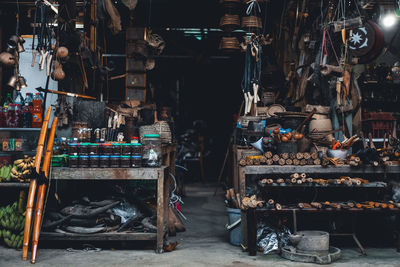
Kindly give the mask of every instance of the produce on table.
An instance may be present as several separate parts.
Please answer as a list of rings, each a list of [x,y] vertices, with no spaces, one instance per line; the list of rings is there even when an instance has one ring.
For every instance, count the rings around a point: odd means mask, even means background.
[[[21,202],[25,201],[24,197],[21,197],[21,193],[19,203],[15,202],[4,207],[0,207],[0,240],[4,240],[4,243],[9,247],[17,249],[22,247],[23,238],[24,230],[25,218],[21,212],[22,208]]]

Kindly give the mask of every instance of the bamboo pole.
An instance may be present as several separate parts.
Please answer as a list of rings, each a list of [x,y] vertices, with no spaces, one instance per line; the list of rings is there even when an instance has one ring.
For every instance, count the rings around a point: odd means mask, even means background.
[[[45,195],[46,191],[46,183],[39,185],[39,186],[36,204],[36,213],[34,223],[32,238],[32,248],[31,263],[33,264],[36,262],[37,250],[40,232],[42,217],[44,202]],[[55,134],[57,126],[57,122],[58,118],[54,116],[52,123],[50,132],[47,144],[45,156],[43,162],[42,170],[47,180],[48,176],[50,165],[52,153]]]
[[[27,260],[28,253],[28,249],[30,237],[31,226],[32,214],[35,197],[37,182],[35,179],[31,179],[30,184],[27,202],[25,219],[24,236],[22,254],[22,259]],[[49,121],[51,113],[51,106],[47,111],[43,122],[41,131],[36,152],[35,161],[35,169],[38,174],[40,169],[42,154],[43,156],[44,145],[48,128]]]

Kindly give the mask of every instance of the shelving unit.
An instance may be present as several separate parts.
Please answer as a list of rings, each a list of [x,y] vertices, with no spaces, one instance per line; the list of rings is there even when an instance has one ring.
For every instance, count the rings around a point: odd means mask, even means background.
[[[386,175],[390,175],[395,178],[399,179],[400,170],[400,166],[396,165],[383,167],[363,166],[355,168],[347,165],[330,166],[326,167],[312,165],[308,166],[289,166],[267,165],[259,165],[257,166],[252,166],[238,167],[239,171],[239,180],[240,196],[243,198],[246,194],[246,175],[253,175],[261,176],[274,175],[287,175],[295,173],[305,173],[309,175],[339,175],[353,176],[370,175],[374,174],[381,175],[386,178]],[[332,235],[350,236],[354,239],[362,254],[366,252],[356,237],[355,224],[357,216],[361,214],[376,213],[384,215],[400,214],[400,209],[396,208],[392,209],[369,209],[367,210],[354,208],[337,210],[333,209],[301,209],[294,207],[292,208],[284,208],[281,210],[261,208],[254,209],[250,209],[246,211],[242,211],[242,233],[243,243],[248,246],[249,254],[256,255],[257,216],[261,214],[292,214],[293,218],[293,224],[295,232],[297,228],[297,220],[296,216],[298,213],[302,214],[319,213],[342,214],[347,216],[351,216],[352,220],[353,230],[351,233],[335,233]],[[288,185],[284,186],[276,185],[268,185],[264,188],[278,190],[292,188],[319,188],[323,189],[347,188],[352,190],[380,188],[382,187],[360,186],[320,186],[303,184],[305,185]],[[400,241],[398,248],[400,251]]]
[[[157,233],[135,233],[127,232],[119,233],[115,232],[92,234],[88,235],[65,233],[50,233],[46,232],[40,233],[44,240],[55,240],[59,241],[64,240],[124,240],[156,240],[156,253],[163,253],[164,238],[167,233],[169,193],[169,186],[170,181],[169,174],[169,168],[165,166],[158,168],[68,168],[54,167],[51,172],[51,179],[60,180],[80,181],[91,180],[99,181],[132,180],[153,180],[157,181]]]

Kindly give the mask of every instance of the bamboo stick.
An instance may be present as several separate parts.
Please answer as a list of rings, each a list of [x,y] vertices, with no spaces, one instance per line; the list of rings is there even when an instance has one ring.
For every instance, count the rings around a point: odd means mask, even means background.
[[[270,151],[268,151],[264,153],[264,156],[268,159],[272,158],[273,156],[272,152]]]
[[[40,232],[42,219],[43,209],[46,192],[46,183],[39,185],[39,186],[36,204],[36,215],[35,217],[32,238],[32,249],[31,262],[33,265],[36,261],[37,251]],[[50,132],[47,144],[45,156],[43,162],[42,170],[47,180],[49,172],[51,159],[53,148],[55,134],[57,126],[57,122],[58,118],[54,116],[52,123]]]
[[[286,160],[287,159],[289,158],[289,154],[287,153],[282,153],[281,156],[281,158]]]
[[[27,201],[25,219],[24,236],[22,252],[22,259],[27,261],[28,252],[28,248],[30,239],[31,225],[33,209],[37,184],[37,182],[35,179],[31,179]],[[44,147],[44,145],[46,138],[51,111],[51,106],[47,111],[42,126],[41,132],[39,138],[38,145],[36,150],[35,163],[35,169],[37,173],[39,173]]]
[[[294,159],[296,158],[296,154],[294,153],[289,153],[289,158],[293,160]]]
[[[304,154],[299,152],[297,154],[296,152],[296,157],[299,161],[300,160],[304,158]]]
[[[286,165],[292,165],[293,164],[293,160],[289,158],[290,159],[286,159],[286,163],[285,161]]]

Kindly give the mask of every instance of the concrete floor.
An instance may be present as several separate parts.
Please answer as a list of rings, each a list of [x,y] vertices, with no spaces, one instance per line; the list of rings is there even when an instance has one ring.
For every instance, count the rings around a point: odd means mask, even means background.
[[[257,257],[249,257],[247,253],[242,252],[240,248],[232,246],[227,242],[227,234],[224,228],[227,219],[221,193],[213,198],[214,186],[199,187],[190,185],[187,189],[187,198],[185,198],[184,213],[188,218],[186,225],[188,231],[178,234],[176,239],[179,243],[176,251],[159,255],[152,250],[119,250],[105,249],[99,252],[87,252],[79,251],[69,252],[64,249],[40,249],[36,266],[51,267],[66,266],[70,267],[75,266],[95,267],[106,266],[169,266],[173,267],[184,266],[291,266],[314,266],[310,264],[295,263],[283,259],[276,255],[263,256],[259,253]],[[367,266],[383,267],[390,266],[400,266],[400,253],[396,253],[394,249],[377,249],[367,248],[368,256],[360,256],[356,248],[342,250],[342,258],[331,266],[341,266],[345,267],[352,266],[362,267]],[[21,251],[0,247],[0,267],[30,266],[30,263],[21,261]]]

